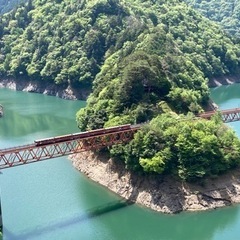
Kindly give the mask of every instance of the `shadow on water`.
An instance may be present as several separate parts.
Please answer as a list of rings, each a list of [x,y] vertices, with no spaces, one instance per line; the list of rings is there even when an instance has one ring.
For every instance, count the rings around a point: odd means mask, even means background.
[[[66,228],[72,225],[78,224],[89,219],[97,217],[117,210],[124,208],[133,204],[133,202],[125,200],[120,200],[118,201],[113,201],[115,202],[105,204],[105,205],[94,208],[87,210],[84,214],[80,214],[71,218],[67,219],[51,224],[51,223],[46,226],[37,228],[37,229],[27,232],[20,234],[16,234],[14,233],[10,230],[5,227],[3,222],[3,231],[4,239],[9,240],[23,240],[30,239],[33,237],[38,236],[42,234],[45,234],[54,230],[61,228],[61,229]]]

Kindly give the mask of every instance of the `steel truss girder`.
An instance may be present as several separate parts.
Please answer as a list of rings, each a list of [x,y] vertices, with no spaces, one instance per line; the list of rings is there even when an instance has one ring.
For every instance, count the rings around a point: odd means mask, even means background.
[[[90,150],[96,150],[105,147],[117,144],[125,143],[130,141],[133,137],[137,129],[131,129],[127,130],[116,132],[90,137],[81,138],[62,142],[54,143],[47,145],[39,146],[35,144],[25,145],[19,147],[11,148],[0,150],[0,169],[3,169],[11,167],[39,161],[68,155]]]
[[[240,113],[238,112],[234,112],[236,113],[230,113],[222,115],[223,122],[227,123],[230,122],[239,121],[240,119]]]
[[[224,110],[220,111],[222,118],[223,122],[226,123],[237,121],[240,121],[240,108],[234,108],[236,109],[232,109]],[[216,111],[210,111],[199,115],[199,116],[203,118],[210,119],[215,113],[216,115]]]

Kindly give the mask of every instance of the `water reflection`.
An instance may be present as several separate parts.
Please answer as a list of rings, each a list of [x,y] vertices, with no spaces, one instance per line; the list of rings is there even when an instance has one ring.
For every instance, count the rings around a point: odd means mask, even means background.
[[[231,108],[240,107],[240,93],[239,95],[240,89],[240,83],[238,83],[236,84],[224,86],[220,86],[216,88],[211,89],[211,97],[220,107],[223,103],[226,108]]]
[[[81,224],[81,222],[106,214],[110,212],[116,211],[120,209],[128,206],[132,204],[132,202],[127,201],[123,200],[119,200],[119,201],[110,202],[110,203],[87,210],[85,213],[74,216],[68,219],[62,219],[64,220],[58,222],[50,223],[46,226],[42,227],[38,227],[36,230],[32,230],[32,231],[19,234],[19,235],[15,234],[9,230],[5,227],[3,229],[4,235],[6,240],[24,240],[31,239],[37,236],[46,234],[49,232],[54,231],[57,229],[63,229],[76,224]]]
[[[41,162],[6,170],[1,176],[1,197],[3,209],[4,239],[13,240],[41,239],[46,240],[77,240],[81,239],[94,240],[174,240],[213,240],[238,239],[240,234],[240,208],[236,206],[212,211],[197,213],[183,213],[176,215],[168,215],[157,213],[134,204],[130,205],[111,192],[91,181],[76,171],[66,159],[56,159],[49,161]],[[43,137],[65,134],[74,131],[75,114],[79,107],[71,102],[66,103],[60,99],[40,95],[2,90],[0,88],[0,102],[7,106],[6,118],[0,119],[0,146],[4,145],[11,146],[13,142],[19,145],[24,141],[31,142],[38,136]],[[229,103],[231,98],[226,98]],[[226,90],[222,89],[224,95]],[[229,97],[235,95],[231,93]],[[69,115],[71,118],[68,122]]]
[[[0,119],[0,137],[6,140],[21,137],[21,142],[28,143],[29,139],[33,140],[37,138],[46,137],[57,135],[66,134],[78,131],[77,124],[73,120],[77,111],[86,104],[84,101],[71,101],[60,99],[54,97],[30,93],[12,91],[8,89],[0,89],[0,102],[4,107],[4,117]],[[2,145],[0,138],[0,146]]]
[[[102,223],[109,227],[108,230],[111,231],[112,239],[117,240],[123,239],[127,240],[136,239],[142,240],[146,239],[157,240],[159,239],[164,240],[209,240],[214,239],[215,235],[220,231],[225,231],[238,221],[238,209],[227,209],[225,212],[224,209],[209,212],[183,213],[176,215],[166,215],[159,213],[155,213],[148,210],[141,210],[136,206],[133,205],[126,209],[123,209],[119,212],[117,217],[113,215],[108,216],[108,219],[102,219]],[[111,222],[111,226],[109,226],[109,222]]]

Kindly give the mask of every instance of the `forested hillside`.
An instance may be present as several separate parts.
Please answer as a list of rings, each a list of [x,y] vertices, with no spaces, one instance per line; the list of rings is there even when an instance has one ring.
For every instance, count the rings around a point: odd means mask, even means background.
[[[13,9],[13,8],[18,6],[18,5],[27,1],[28,0],[0,0],[0,14],[2,14],[8,12]]]
[[[128,145],[115,147],[110,150],[111,156],[121,158],[128,168],[146,172],[165,173],[174,174],[188,181],[211,175],[216,175],[238,164],[240,144],[234,133],[224,127],[218,117],[212,121],[201,120],[193,122],[193,114],[201,112],[209,99],[208,79],[229,74],[239,74],[240,54],[240,45],[222,31],[216,24],[208,20],[180,0],[160,0],[156,1],[146,0],[91,0],[87,1],[59,0],[32,0],[25,5],[0,18],[0,36],[1,40],[0,73],[2,78],[9,76],[18,78],[35,79],[80,87],[93,86],[93,91],[88,99],[86,108],[79,111],[77,115],[78,126],[82,130],[93,129],[120,124],[149,122],[149,126],[138,132],[135,139]],[[189,113],[188,117],[179,114]]]
[[[147,1],[142,2],[138,0],[125,2],[120,0],[80,1],[57,0],[53,1],[48,0],[42,1],[32,0],[25,7],[21,7],[3,16],[0,20],[1,54],[0,59],[0,72],[2,76],[8,75],[17,77],[22,76],[38,79],[53,81],[58,84],[69,83],[75,84],[90,85],[101,68],[104,62],[111,61],[112,55],[120,50],[125,57],[132,53],[134,49],[143,50],[152,54],[160,55],[165,60],[165,72],[177,72],[180,66],[185,69],[193,68],[191,74],[187,71],[182,71],[184,82],[193,74],[199,78],[189,81],[198,81],[203,92],[207,81],[200,78],[238,72],[238,49],[230,39],[222,34],[221,30],[208,21],[202,20],[201,16],[183,3],[176,1],[158,1],[154,3]],[[166,69],[174,65],[168,61],[172,61],[177,66],[172,69]],[[197,67],[183,66],[183,62]],[[184,55],[185,61],[180,59]],[[189,62],[185,62],[188,58]]]
[[[187,3],[191,6],[192,6],[196,9],[202,14],[207,17],[211,20],[218,22],[228,33],[239,38],[240,36],[240,1],[236,0],[212,0],[208,1],[202,0],[183,0]]]

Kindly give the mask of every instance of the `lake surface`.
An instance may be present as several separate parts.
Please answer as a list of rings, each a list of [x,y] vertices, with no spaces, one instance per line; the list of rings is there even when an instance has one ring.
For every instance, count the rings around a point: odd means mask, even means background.
[[[5,240],[119,240],[231,240],[238,240],[240,235],[240,205],[225,208],[212,211],[193,213],[183,213],[175,215],[167,215],[155,212],[137,205],[126,205],[118,196],[90,180],[73,168],[67,157],[63,157],[2,170],[0,177],[0,185],[3,220],[3,234]],[[54,97],[31,93],[13,91],[8,89],[0,89],[0,102],[4,107],[4,117],[0,119],[0,148],[4,148],[31,143],[36,139],[71,133],[78,131],[75,119],[75,114],[78,109],[85,106],[85,102],[64,100]],[[212,99],[222,108],[240,107],[240,85],[220,87],[212,90]],[[235,123],[231,125],[240,135],[240,123]]]

